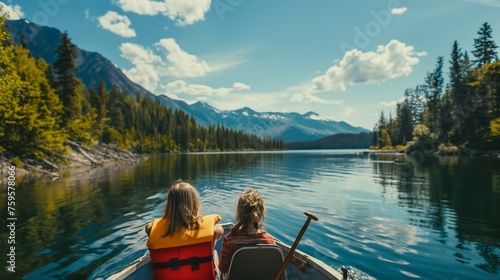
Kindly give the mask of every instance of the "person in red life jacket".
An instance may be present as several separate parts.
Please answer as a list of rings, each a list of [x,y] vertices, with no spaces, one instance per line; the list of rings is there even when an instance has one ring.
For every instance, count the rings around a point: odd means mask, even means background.
[[[216,268],[213,255],[215,244],[223,235],[223,228],[217,224],[222,218],[218,215],[209,215],[203,216],[199,215],[200,201],[199,194],[191,184],[181,181],[176,181],[168,192],[167,201],[162,218],[155,219],[146,225],[145,230],[149,237],[147,243],[153,265],[155,279],[169,279],[182,280],[193,279],[208,280],[216,278]]]
[[[222,250],[220,258],[219,269],[223,276],[228,272],[232,256],[239,247],[261,244],[275,244],[275,240],[273,236],[267,233],[264,228],[262,223],[265,216],[265,209],[264,200],[257,190],[245,190],[240,196],[237,204],[236,219],[237,223],[224,237],[222,245]]]

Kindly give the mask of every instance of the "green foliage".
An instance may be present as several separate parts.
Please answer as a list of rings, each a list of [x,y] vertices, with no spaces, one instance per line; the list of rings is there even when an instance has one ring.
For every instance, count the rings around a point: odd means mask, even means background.
[[[387,129],[386,128],[382,128],[384,129],[381,129],[379,133],[380,133],[379,140],[379,147],[383,147],[381,148],[388,146],[392,146],[392,143],[391,138]]]
[[[44,71],[47,66],[43,61],[30,58],[28,50],[15,46],[1,44],[0,50],[0,146],[17,155],[43,157],[43,153],[39,153],[39,149],[56,150],[61,149],[66,136],[61,131],[58,123],[62,108],[57,97],[49,84]]]
[[[85,145],[89,146],[93,146],[97,142],[99,135],[96,134],[96,125],[97,114],[95,109],[88,111],[87,114],[78,116],[69,120],[66,125],[66,130],[71,139],[77,141],[81,142]]]
[[[433,138],[432,134],[427,126],[423,124],[417,124],[414,129],[413,134],[413,140],[409,142],[407,142],[406,149],[408,151],[412,151],[416,150],[425,151],[433,150],[434,146]]]
[[[414,129],[413,134],[413,141],[419,142],[431,140],[431,134],[429,129],[426,125],[422,124],[417,124]]]
[[[406,146],[402,145],[397,145],[395,148],[395,150],[400,151],[402,151],[406,150]]]
[[[396,111],[396,119],[393,123],[393,136],[390,138],[394,139],[393,144],[400,145],[405,144],[407,141],[412,139],[413,126],[413,122],[411,109],[409,101],[407,97],[404,102],[397,104]]]
[[[21,161],[18,156],[16,156],[11,159],[11,164],[15,166],[17,168],[24,168],[24,164]]]
[[[491,136],[494,137],[500,137],[500,117],[495,119],[490,122],[490,126]]]
[[[444,144],[446,143],[441,143],[438,148],[438,154],[443,155],[455,155],[460,153],[460,149],[454,145],[450,143]]]
[[[484,148],[493,149],[500,149],[500,117],[495,119],[490,122],[490,132],[485,138],[483,142]]]

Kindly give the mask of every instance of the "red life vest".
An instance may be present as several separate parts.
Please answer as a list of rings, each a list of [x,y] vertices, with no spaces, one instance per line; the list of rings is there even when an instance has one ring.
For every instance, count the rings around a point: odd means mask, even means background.
[[[212,248],[212,242],[214,234],[215,224],[221,220],[220,215],[208,215],[203,217],[202,224],[198,230],[187,229],[183,228],[174,234],[164,237],[169,222],[164,219],[155,219],[153,222],[147,244],[153,264],[155,279],[195,279],[206,280],[215,279],[215,271]]]

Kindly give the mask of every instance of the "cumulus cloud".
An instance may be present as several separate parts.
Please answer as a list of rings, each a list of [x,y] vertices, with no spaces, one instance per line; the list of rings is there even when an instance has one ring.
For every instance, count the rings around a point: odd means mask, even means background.
[[[159,87],[160,80],[167,80],[172,81],[172,78],[193,78],[205,76],[209,73],[225,69],[237,63],[222,62],[218,61],[210,64],[206,61],[201,59],[196,56],[185,51],[180,47],[174,39],[170,38],[164,38],[149,47],[131,43],[124,43],[120,45],[121,56],[131,62],[133,68],[122,70],[128,77],[128,78],[153,92]],[[232,88],[220,88],[218,89],[204,88],[197,85],[185,85],[190,93],[198,93],[223,94],[225,89],[231,91],[248,90],[249,86],[243,83],[235,82]]]
[[[21,6],[17,5],[7,5],[6,3],[2,2],[0,2],[0,6],[3,6],[3,10],[2,10],[1,14],[7,14],[9,15],[9,19],[13,20],[17,20],[22,18],[24,17],[24,13],[22,10]]]
[[[125,37],[135,37],[136,33],[134,29],[130,28],[131,22],[127,16],[118,14],[118,13],[113,11],[109,11],[104,15],[98,18],[99,24],[102,28],[110,31],[120,36]]]
[[[426,52],[415,52],[413,47],[405,44],[397,40],[391,40],[386,46],[380,45],[375,52],[365,52],[355,49],[346,52],[344,56],[339,62],[328,69],[325,74],[317,77],[312,80],[313,85],[309,90],[310,92],[327,91],[345,91],[347,85],[368,84],[374,84],[379,83],[405,75],[409,75],[413,71],[413,66],[419,63],[419,56],[425,56]]]
[[[198,77],[203,76],[212,69],[207,62],[199,59],[194,55],[188,53],[181,49],[174,39],[168,38],[162,39],[154,46],[162,46],[168,53],[164,59],[155,53],[149,48],[137,44],[129,43],[124,43],[120,45],[121,56],[130,61],[135,66],[128,70],[124,70],[124,73],[133,81],[141,85],[152,92],[157,88],[160,77]]]
[[[165,71],[166,74],[177,77],[199,77],[204,75],[212,70],[206,61],[198,59],[195,55],[190,54],[181,49],[174,39],[170,38],[162,39],[156,45],[163,47],[168,53],[167,57],[166,55],[167,65]]]
[[[198,96],[221,96],[226,95],[232,92],[245,90],[249,90],[250,86],[240,82],[236,82],[229,88],[225,87],[213,88],[206,85],[196,84],[188,84],[182,80],[177,80],[167,84],[162,87],[168,95],[175,96],[179,94],[186,94]]]
[[[391,10],[391,14],[397,15],[401,15],[405,13],[407,11],[407,7],[401,7],[399,8],[394,8]]]
[[[139,0],[116,0],[114,3],[124,11],[129,12],[133,12],[142,15],[148,15],[152,16],[162,14],[171,19],[176,21],[177,25],[183,26],[192,24],[197,21],[204,20],[205,13],[210,9],[211,0],[165,0],[161,1],[147,0],[137,1]]]
[[[160,78],[157,69],[157,65],[162,63],[162,59],[158,56],[154,54],[152,50],[148,49],[136,44],[130,43],[122,43],[120,46],[121,56],[130,61],[135,66],[128,70],[123,70],[129,79],[136,83],[141,85],[149,91],[154,91],[158,84]]]

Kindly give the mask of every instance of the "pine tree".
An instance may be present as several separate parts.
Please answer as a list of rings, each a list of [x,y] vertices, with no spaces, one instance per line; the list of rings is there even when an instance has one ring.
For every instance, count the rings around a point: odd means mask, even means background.
[[[500,61],[499,61],[483,66],[482,71],[478,72],[477,81],[471,84],[471,88],[474,90],[475,96],[475,100],[478,105],[478,111],[475,115],[476,119],[476,129],[481,129],[485,130],[489,125],[490,121],[499,117],[500,117]]]
[[[56,90],[58,95],[64,106],[64,111],[63,122],[65,123],[70,120],[79,117],[82,113],[82,107],[81,100],[82,102],[81,92],[82,86],[80,81],[76,78],[75,73],[77,70],[75,59],[77,55],[77,50],[75,45],[71,43],[70,38],[66,32],[61,35],[61,41],[56,50],[58,57],[54,64],[56,83]]]
[[[126,127],[124,113],[126,105],[125,106],[123,95],[115,86],[109,91],[109,98],[107,107],[108,107],[108,116],[109,120],[107,124],[121,133],[125,132]],[[147,111],[147,107],[143,109]]]
[[[450,134],[451,137],[456,140],[460,138],[463,133],[463,113],[466,97],[466,79],[470,70],[468,56],[467,52],[462,53],[456,40],[453,45],[449,62],[450,64],[450,73],[449,71],[450,84],[449,95],[443,103],[443,112],[442,129]]]
[[[28,49],[28,44],[24,35],[25,34],[21,34],[19,39],[20,45],[22,48],[27,49]]]
[[[449,61],[450,65],[450,71],[449,73],[451,88],[452,91],[457,90],[459,90],[462,85],[464,79],[463,74],[464,74],[462,70],[463,66],[462,64],[463,58],[463,53],[462,53],[457,41],[454,41],[454,43],[452,49],[451,57]]]
[[[397,104],[396,111],[396,125],[397,123],[396,129],[398,137],[397,141],[401,144],[406,144],[406,142],[412,140],[413,124],[411,109],[409,100],[405,98],[405,101]]]
[[[413,124],[422,123],[423,117],[423,113],[425,105],[424,104],[424,94],[425,90],[424,90],[422,85],[419,85],[414,88],[406,89],[404,93],[405,100],[408,102],[408,105],[411,112],[412,118],[412,122]]]
[[[496,50],[498,47],[495,43],[492,38],[492,28],[486,21],[481,27],[478,32],[479,37],[474,39],[474,49],[472,52],[476,59],[474,62],[478,67],[482,67],[484,65],[498,60],[498,56]]]
[[[444,79],[442,74],[443,62],[443,57],[439,56],[437,59],[436,67],[433,72],[427,74],[425,81],[425,96],[427,103],[427,108],[429,112],[428,117],[428,125],[432,133],[438,133],[439,131],[438,122],[439,124],[440,102],[443,89]]]

